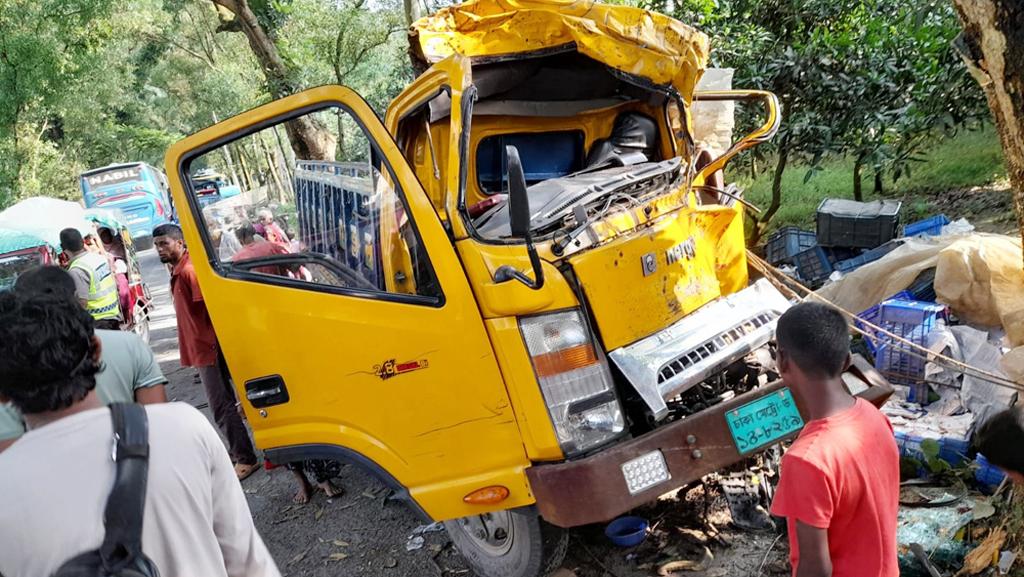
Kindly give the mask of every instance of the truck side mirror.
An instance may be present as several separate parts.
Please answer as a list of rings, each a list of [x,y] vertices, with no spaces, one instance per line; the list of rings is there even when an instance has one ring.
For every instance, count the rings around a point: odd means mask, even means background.
[[[525,175],[517,147],[507,144],[506,149],[508,170],[507,175],[509,186],[509,225],[512,238],[520,238],[524,240],[533,272],[533,280],[510,265],[502,265],[495,273],[495,281],[499,283],[516,280],[534,290],[542,288],[544,282],[542,265],[532,241],[529,200]]]
[[[521,238],[530,243],[531,239],[530,222],[530,209],[525,176],[518,150],[515,146],[507,145],[506,149],[508,170],[507,175],[509,186],[509,215],[511,236],[515,238]]]

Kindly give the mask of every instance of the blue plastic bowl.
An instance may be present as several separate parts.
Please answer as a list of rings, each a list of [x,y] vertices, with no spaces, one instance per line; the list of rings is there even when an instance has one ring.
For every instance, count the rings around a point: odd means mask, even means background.
[[[647,520],[639,517],[628,516],[626,517],[621,517],[611,522],[605,529],[605,535],[617,546],[626,548],[637,546],[645,540],[647,531],[649,525]]]

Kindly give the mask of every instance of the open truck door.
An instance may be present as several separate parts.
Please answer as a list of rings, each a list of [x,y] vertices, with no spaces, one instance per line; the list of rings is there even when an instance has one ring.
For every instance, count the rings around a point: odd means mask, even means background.
[[[255,441],[274,464],[316,458],[355,462],[375,474],[416,509],[433,519],[450,519],[532,504],[533,500],[523,471],[528,462],[497,362],[469,285],[437,212],[384,126],[362,98],[345,87],[329,86],[301,92],[219,123],[172,146],[166,158],[171,187],[199,282]],[[232,211],[205,212],[191,181],[200,170],[221,167],[225,145],[238,155],[275,146],[291,162],[248,168],[253,186],[240,193]],[[259,210],[267,208],[290,236],[290,244],[273,243],[260,233]],[[474,498],[497,486],[500,499]],[[456,109],[452,119],[456,131],[461,120]]]

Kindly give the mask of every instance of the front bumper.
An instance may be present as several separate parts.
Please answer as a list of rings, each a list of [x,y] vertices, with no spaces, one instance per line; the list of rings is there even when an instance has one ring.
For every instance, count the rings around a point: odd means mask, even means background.
[[[784,386],[780,380],[766,386],[739,396],[708,409],[657,429],[643,436],[611,447],[589,457],[564,463],[534,466],[526,470],[540,512],[546,521],[561,527],[570,527],[607,521],[652,500],[665,493],[683,486],[753,455],[740,455],[733,441],[725,416],[727,412],[780,389]],[[672,479],[635,494],[630,494],[622,472],[622,464],[653,451],[661,451]],[[880,407],[893,392],[891,385],[865,361],[856,356],[850,372],[868,386],[857,395]],[[806,420],[806,412],[800,406],[800,411]]]

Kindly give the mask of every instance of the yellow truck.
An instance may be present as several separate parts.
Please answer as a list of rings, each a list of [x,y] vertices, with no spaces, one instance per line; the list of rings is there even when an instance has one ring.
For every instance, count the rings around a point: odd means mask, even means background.
[[[390,105],[383,123],[357,94],[339,85],[310,89],[228,119],[172,145],[165,163],[187,243],[223,351],[257,444],[273,463],[327,458],[356,464],[373,474],[425,519],[440,520],[478,576],[535,577],[556,568],[567,546],[565,528],[605,521],[720,469],[737,465],[798,432],[804,422],[788,390],[773,371],[770,340],[788,301],[764,280],[749,284],[743,232],[744,202],[736,190],[721,187],[720,171],[738,152],[771,138],[781,121],[775,96],[762,91],[695,92],[710,50],[707,36],[671,18],[636,8],[583,2],[481,0],[447,8],[414,24],[409,36],[422,72]],[[764,105],[764,123],[715,157],[699,151],[693,135],[693,105],[700,101],[738,101]],[[205,210],[192,185],[204,169],[228,173],[225,163],[249,155],[249,166],[236,167],[272,176],[234,199],[228,212]],[[270,208],[291,238],[259,247],[265,207]],[[867,369],[859,369],[858,393],[877,402],[892,390]]]

